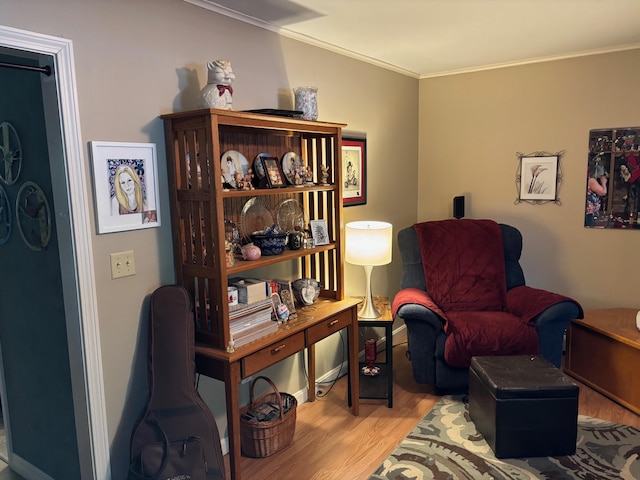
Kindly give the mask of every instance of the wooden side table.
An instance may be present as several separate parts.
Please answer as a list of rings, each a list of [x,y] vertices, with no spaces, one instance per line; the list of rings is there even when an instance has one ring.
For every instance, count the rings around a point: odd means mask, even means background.
[[[367,319],[358,317],[358,327],[382,327],[385,329],[386,347],[385,351],[386,353],[385,363],[377,362],[374,364],[380,369],[380,373],[375,376],[370,376],[362,374],[362,367],[368,364],[365,362],[359,362],[359,380],[360,378],[359,398],[366,399],[387,399],[389,408],[393,408],[393,341],[392,334],[393,318],[391,314],[391,305],[388,297],[378,296],[374,296],[374,305],[381,313],[380,317],[373,319]]]
[[[636,309],[624,308],[613,308],[609,309],[585,310],[584,319],[573,319],[567,331],[567,351],[565,359],[565,372],[636,413],[640,414],[640,382],[637,372],[637,367],[640,362],[640,333],[636,326]]]

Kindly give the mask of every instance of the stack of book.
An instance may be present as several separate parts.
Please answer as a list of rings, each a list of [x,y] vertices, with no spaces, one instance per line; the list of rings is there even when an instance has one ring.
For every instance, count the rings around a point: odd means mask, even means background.
[[[239,304],[229,308],[230,331],[235,347],[238,347],[278,330],[278,322],[273,320],[273,306],[270,297],[256,302],[248,304]]]

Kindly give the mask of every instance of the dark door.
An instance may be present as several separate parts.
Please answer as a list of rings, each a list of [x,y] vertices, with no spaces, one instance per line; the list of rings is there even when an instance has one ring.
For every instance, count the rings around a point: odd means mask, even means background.
[[[0,183],[10,206],[11,228],[0,248],[0,339],[4,373],[8,419],[13,453],[54,479],[80,479],[80,471],[72,389],[60,254],[72,247],[67,242],[59,243],[56,231],[56,206],[54,202],[52,182],[52,167],[49,157],[49,143],[60,144],[59,139],[47,138],[40,73],[0,67],[0,144],[3,148],[4,164],[0,164]],[[38,65],[34,59],[20,58],[0,49],[0,62]],[[6,158],[8,154],[14,155],[11,172]],[[3,210],[4,221],[10,213]],[[10,145],[20,148],[19,154]],[[0,229],[0,243],[3,236]]]

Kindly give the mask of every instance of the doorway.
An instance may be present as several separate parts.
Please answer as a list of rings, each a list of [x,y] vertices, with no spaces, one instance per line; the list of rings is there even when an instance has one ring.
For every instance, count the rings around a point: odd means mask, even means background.
[[[63,315],[64,331],[52,329],[54,324],[38,323],[38,315],[27,318],[0,318],[17,330],[11,342],[1,345],[4,362],[4,382],[8,404],[2,403],[5,422],[9,427],[9,442],[8,459],[12,468],[26,478],[38,478],[43,466],[55,470],[57,463],[65,459],[43,460],[47,453],[34,455],[24,445],[37,440],[40,424],[24,431],[11,422],[13,404],[18,411],[22,401],[30,401],[45,393],[37,389],[59,381],[59,389],[48,389],[49,393],[67,390],[54,399],[70,409],[68,426],[72,424],[78,463],[78,479],[110,479],[109,455],[101,364],[91,246],[91,235],[85,225],[90,225],[84,167],[85,152],[81,144],[76,99],[72,46],[70,41],[0,26],[0,54],[9,55],[29,64],[51,65],[54,75],[40,81],[40,95],[43,101],[39,114],[43,119],[46,150],[44,155],[50,162],[46,171],[51,187],[48,192],[42,189],[52,211],[52,241],[65,248],[56,248],[55,261],[47,260],[47,269],[57,263],[57,275],[47,276],[45,280],[57,281],[62,294],[58,309]],[[45,256],[24,256],[10,272],[25,276],[31,270],[36,280],[45,271],[42,264]],[[34,290],[24,289],[22,302],[50,304],[51,297],[47,298],[48,287]],[[58,348],[43,352],[34,349],[40,338],[54,331]],[[30,369],[27,381],[20,373],[25,364],[23,352],[36,358],[41,367]],[[9,239],[0,250],[11,242],[15,248],[24,248],[21,243],[29,244],[29,237],[12,230]],[[55,357],[57,363],[56,378],[51,379],[45,366]],[[12,188],[10,204],[15,205],[21,187]],[[16,381],[22,382],[19,394],[12,387]],[[66,366],[61,362],[63,344]],[[13,316],[6,311],[0,311],[3,317]],[[18,441],[22,448],[17,455]],[[23,178],[15,182],[22,186]]]

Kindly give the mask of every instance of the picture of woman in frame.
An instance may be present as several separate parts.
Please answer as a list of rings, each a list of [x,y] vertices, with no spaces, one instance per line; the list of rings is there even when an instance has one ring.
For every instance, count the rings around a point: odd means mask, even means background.
[[[113,216],[145,212],[148,208],[144,195],[140,178],[136,172],[128,165],[121,165],[116,171],[113,180],[114,195],[111,199],[111,215]]]

